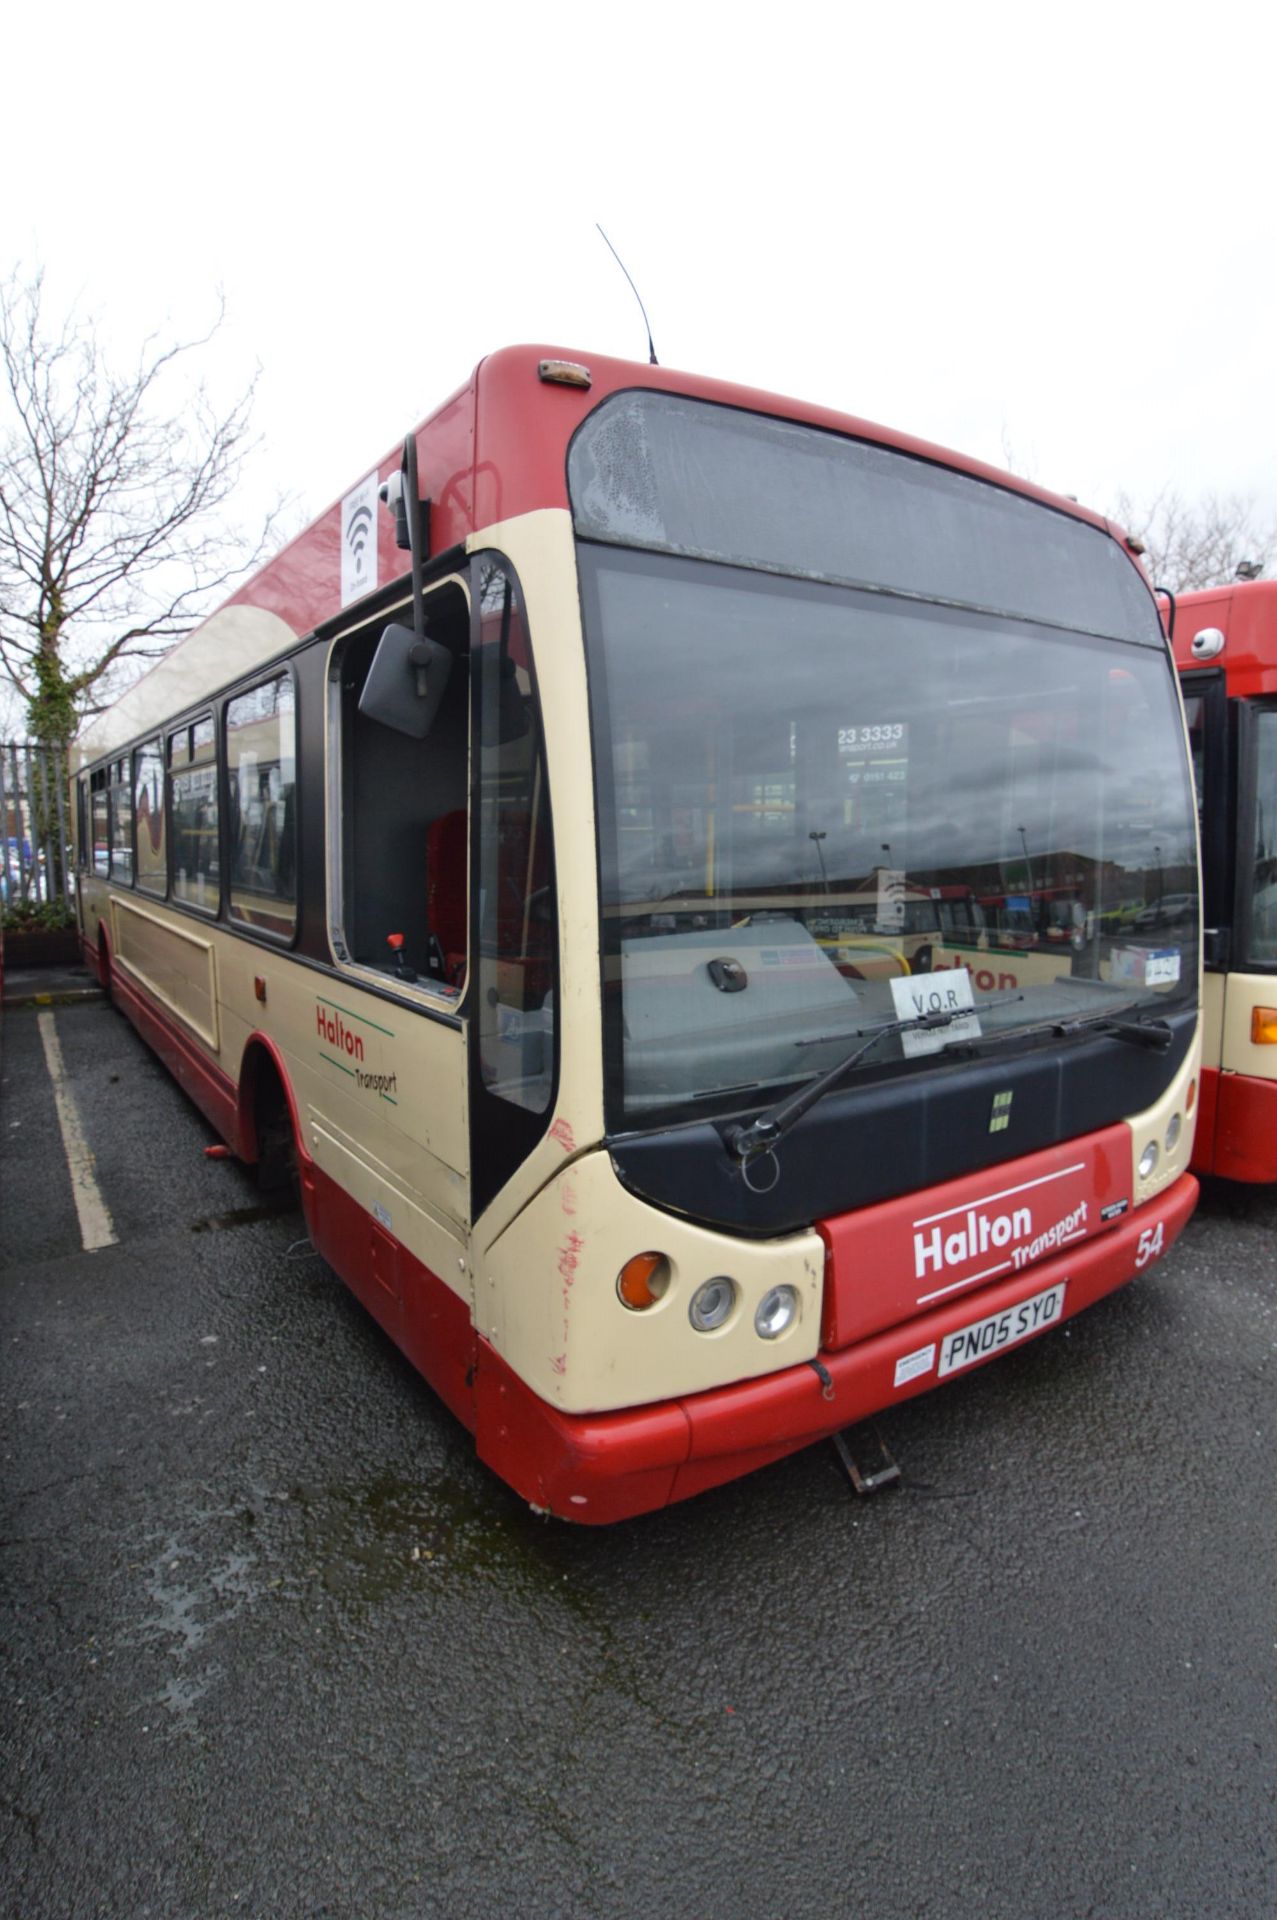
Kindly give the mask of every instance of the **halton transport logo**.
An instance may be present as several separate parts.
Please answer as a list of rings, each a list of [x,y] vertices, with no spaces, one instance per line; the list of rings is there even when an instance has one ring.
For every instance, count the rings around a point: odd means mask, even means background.
[[[325,1045],[320,1047],[320,1057],[354,1080],[361,1091],[371,1093],[393,1105],[397,1105],[397,1073],[371,1070],[366,1064],[366,1046],[375,1046],[372,1036],[377,1034],[394,1041],[394,1032],[348,1009],[337,1007],[334,1003],[316,1000],[317,1034]],[[367,1043],[364,1034],[359,1028],[367,1029]]]
[[[1008,1193],[992,1195],[913,1223],[913,1246],[916,1281],[942,1275],[993,1255],[997,1262],[987,1273],[1023,1268],[1047,1253],[1087,1234],[1090,1209],[1087,1199],[1076,1200],[1047,1225],[1036,1226],[1032,1202],[1018,1200],[1018,1194],[1028,1189],[1012,1189]],[[1080,1162],[1029,1184],[1039,1189],[1086,1170]],[[1000,1199],[1016,1202],[997,1211],[992,1204]],[[1049,1197],[1041,1192],[1034,1197],[1041,1202]]]

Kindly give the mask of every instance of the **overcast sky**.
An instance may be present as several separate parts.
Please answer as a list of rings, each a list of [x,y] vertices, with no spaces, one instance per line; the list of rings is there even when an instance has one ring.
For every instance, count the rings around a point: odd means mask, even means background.
[[[432,4],[147,6],[15,8],[6,22],[0,260],[43,261],[54,301],[101,309],[121,348],[155,327],[198,332],[224,289],[231,315],[209,362],[228,397],[260,363],[256,489],[292,491],[308,516],[345,491],[490,348],[520,340],[646,358],[639,309],[593,225],[603,222],[643,293],[662,363],[798,395],[944,442],[1106,507],[1121,488],[1147,498],[1163,486],[1253,494],[1263,521],[1277,520],[1274,90],[1277,10],[1273,5],[929,5],[712,5],[453,7]]]

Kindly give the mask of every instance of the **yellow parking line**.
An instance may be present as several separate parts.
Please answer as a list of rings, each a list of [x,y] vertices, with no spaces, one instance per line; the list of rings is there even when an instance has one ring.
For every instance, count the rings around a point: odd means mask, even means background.
[[[87,1143],[76,1102],[66,1077],[60,1045],[52,1012],[41,1012],[37,1018],[47,1066],[53,1086],[56,1107],[84,1249],[93,1251],[118,1242],[112,1220],[96,1181],[94,1156]]]

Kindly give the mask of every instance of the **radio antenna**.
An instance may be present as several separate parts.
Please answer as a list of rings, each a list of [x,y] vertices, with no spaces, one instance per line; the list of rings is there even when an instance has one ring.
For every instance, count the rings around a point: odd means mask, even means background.
[[[644,306],[635,284],[624,264],[600,223],[595,222],[597,229],[620,267],[638,302],[646,330],[649,349],[649,365],[659,365],[652,337],[650,323]]]

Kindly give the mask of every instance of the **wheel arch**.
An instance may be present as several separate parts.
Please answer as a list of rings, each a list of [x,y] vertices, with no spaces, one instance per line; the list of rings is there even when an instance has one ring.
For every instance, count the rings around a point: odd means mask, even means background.
[[[295,1093],[285,1060],[276,1043],[267,1035],[255,1031],[247,1038],[241,1058],[237,1102],[237,1153],[246,1163],[256,1164],[260,1157],[259,1122],[261,1092],[268,1076],[273,1077],[282,1094],[292,1129],[299,1161],[308,1158]]]

